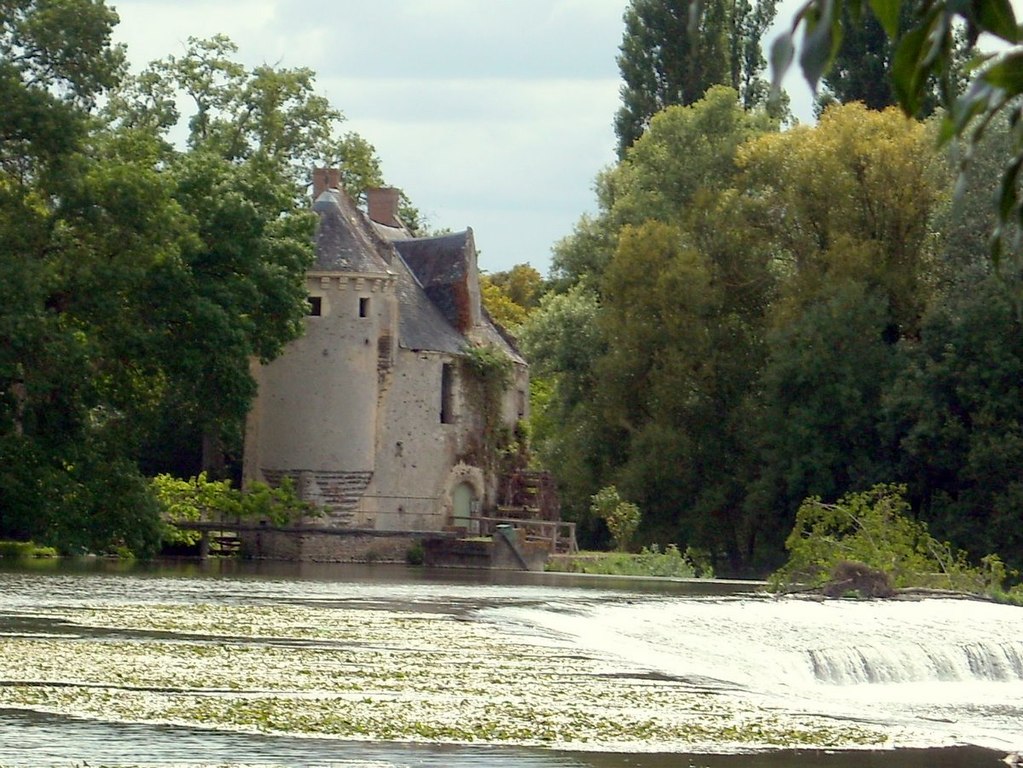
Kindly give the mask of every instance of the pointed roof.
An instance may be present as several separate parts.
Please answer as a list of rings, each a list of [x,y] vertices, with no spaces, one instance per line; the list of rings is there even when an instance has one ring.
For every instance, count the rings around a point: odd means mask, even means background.
[[[478,307],[474,310],[467,304],[479,301],[475,285],[476,253],[472,230],[424,238],[410,238],[406,230],[381,232],[381,226],[370,220],[343,189],[328,188],[318,196],[312,209],[320,216],[315,237],[314,272],[342,272],[394,275],[399,306],[399,345],[404,349],[461,354],[471,342],[496,344],[517,362],[524,362],[511,343]]]
[[[394,240],[394,245],[425,288],[454,283],[464,278],[468,263],[466,256],[469,248],[474,248],[473,234],[471,228],[464,231],[431,237],[399,240]]]
[[[465,331],[478,321],[478,312],[474,313],[468,305],[471,300],[469,296],[468,269],[475,269],[475,250],[471,228],[465,231],[434,237],[394,241],[393,245],[416,277],[430,299],[442,312],[450,324],[461,331]]]
[[[455,355],[463,353],[467,343],[466,338],[454,328],[438,307],[433,303],[416,277],[400,256],[396,254],[394,271],[397,275],[396,291],[399,302],[399,345],[405,349],[443,352]]]
[[[389,243],[381,237],[348,195],[340,189],[326,189],[315,201],[313,209],[320,217],[315,236],[315,260],[312,268],[314,272],[345,272],[393,275],[396,279],[396,292],[399,302],[398,342],[401,348],[461,354],[466,344],[466,339],[448,321],[427,295],[417,278]]]
[[[331,272],[389,273],[393,252],[367,223],[364,217],[347,194],[337,189],[327,189],[314,202],[313,209],[319,216],[319,223],[316,231],[314,271]]]

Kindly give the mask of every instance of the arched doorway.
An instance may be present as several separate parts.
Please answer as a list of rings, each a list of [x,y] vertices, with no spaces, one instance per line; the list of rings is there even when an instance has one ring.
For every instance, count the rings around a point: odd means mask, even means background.
[[[476,492],[472,485],[467,482],[462,482],[455,486],[452,492],[452,524],[457,527],[469,529],[470,525],[470,519],[477,505]]]

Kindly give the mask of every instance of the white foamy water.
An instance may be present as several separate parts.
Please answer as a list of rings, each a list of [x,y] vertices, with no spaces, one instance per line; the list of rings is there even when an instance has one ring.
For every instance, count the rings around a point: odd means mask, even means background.
[[[722,695],[752,700],[798,718],[799,714],[822,714],[887,729],[897,747],[971,744],[1006,750],[1023,749],[1023,609],[980,602],[932,599],[915,602],[887,601],[810,601],[797,599],[640,597],[585,604],[563,602],[489,609],[482,613],[490,620],[533,631],[615,660],[622,673],[656,673],[679,678]]]

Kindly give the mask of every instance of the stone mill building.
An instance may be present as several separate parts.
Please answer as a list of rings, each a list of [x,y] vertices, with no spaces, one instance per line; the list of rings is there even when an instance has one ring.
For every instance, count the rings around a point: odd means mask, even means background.
[[[318,217],[314,264],[307,276],[309,308],[305,331],[279,358],[255,371],[259,391],[247,422],[244,467],[245,481],[260,480],[273,485],[290,476],[302,497],[323,509],[316,527],[381,532],[416,532],[467,529],[470,517],[497,504],[501,478],[485,447],[514,433],[516,424],[527,415],[528,368],[509,337],[490,320],[481,305],[476,248],[471,230],[425,238],[413,238],[397,218],[398,190],[370,190],[365,213],[340,187],[338,171],[319,169],[314,172],[314,210]],[[465,362],[471,349],[482,349],[508,362],[504,388],[490,401],[488,429],[478,388]]]

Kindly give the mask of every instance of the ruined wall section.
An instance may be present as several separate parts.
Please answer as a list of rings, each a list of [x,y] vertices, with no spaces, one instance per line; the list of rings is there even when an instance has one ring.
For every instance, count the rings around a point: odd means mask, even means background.
[[[447,523],[447,514],[443,507],[445,485],[459,450],[461,426],[456,422],[461,400],[457,392],[452,392],[447,405],[453,412],[444,414],[445,365],[451,375],[456,368],[453,355],[439,352],[399,349],[390,385],[380,404],[376,471],[366,501],[373,505],[376,530],[442,530]]]

